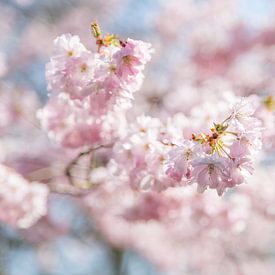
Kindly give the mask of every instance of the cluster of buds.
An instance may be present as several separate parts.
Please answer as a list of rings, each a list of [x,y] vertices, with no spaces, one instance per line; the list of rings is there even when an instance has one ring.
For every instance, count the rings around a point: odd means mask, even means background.
[[[113,34],[108,34],[103,37],[102,36],[101,30],[99,25],[95,22],[91,24],[92,33],[95,39],[96,39],[96,43],[98,46],[98,51],[99,53],[102,46],[107,47],[111,46],[112,45],[117,47],[121,46],[125,46],[125,43],[121,40],[119,40],[117,35]]]

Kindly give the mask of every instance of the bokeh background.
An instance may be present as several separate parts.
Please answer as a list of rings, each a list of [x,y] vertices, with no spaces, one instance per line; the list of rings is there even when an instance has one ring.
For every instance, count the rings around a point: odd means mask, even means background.
[[[199,98],[217,95],[221,89],[237,89],[237,94],[248,95],[255,92],[259,94],[274,92],[275,54],[271,47],[275,42],[275,1],[271,0],[153,0],[85,0],[0,0],[0,79],[1,105],[12,100],[20,104],[23,100],[31,101],[27,94],[33,92],[38,96],[41,105],[47,101],[47,86],[45,78],[45,65],[51,54],[53,39],[60,34],[69,32],[78,35],[87,47],[94,48],[94,41],[91,34],[90,23],[95,20],[100,24],[103,31],[117,34],[122,37],[141,39],[151,43],[155,49],[152,61],[146,70],[144,83],[136,98],[137,103],[132,115],[143,113],[164,117],[179,111],[187,111]],[[97,274],[108,275],[117,274],[117,261],[121,254],[97,238],[93,231],[94,226],[77,203],[69,196],[52,195],[49,214],[34,231],[20,231],[12,229],[0,223],[0,275],[80,275]],[[160,274],[153,265],[140,254],[129,249],[122,256],[124,274],[138,275]],[[8,153],[8,160],[14,154],[21,155],[36,151],[36,136],[43,136],[38,126],[31,137],[19,129],[13,137],[16,147],[9,142],[4,145],[11,149]],[[20,157],[15,160],[10,160],[15,167],[20,168]],[[33,105],[24,104],[31,112]],[[4,112],[4,107],[0,107],[0,117]],[[7,140],[8,134],[1,138]]]

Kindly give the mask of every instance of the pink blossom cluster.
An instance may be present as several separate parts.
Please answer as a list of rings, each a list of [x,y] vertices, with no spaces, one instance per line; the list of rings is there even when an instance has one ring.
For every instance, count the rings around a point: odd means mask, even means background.
[[[167,176],[165,172],[166,168],[165,163],[167,159],[167,155],[170,148],[169,141],[166,137],[166,130],[165,125],[160,119],[147,116],[138,116],[136,121],[130,124],[127,130],[121,138],[114,144],[113,151],[113,158],[119,166],[121,170],[126,173],[129,183],[133,189],[146,191],[151,190],[160,191],[172,186],[176,183],[174,179]]]
[[[1,165],[0,168],[0,202],[1,206],[0,215],[0,220],[8,224],[21,228],[25,228],[29,227],[35,223],[42,216],[46,214],[47,208],[47,204],[48,188],[43,184],[34,182],[30,183],[20,175],[13,170],[5,166]]]
[[[196,124],[196,119],[190,117],[187,123],[185,115],[179,114],[167,119],[165,123],[159,119],[146,116],[139,116],[134,123],[130,124],[127,130],[113,146],[113,158],[122,170],[127,175],[129,184],[135,189],[161,191],[169,187],[180,186],[197,183],[199,192],[203,192],[208,188],[216,189],[219,195],[222,195],[226,188],[230,188],[244,183],[254,170],[253,160],[262,147],[261,134],[262,130],[261,121],[255,117],[255,110],[259,102],[255,97],[245,98],[233,97],[227,116],[224,107],[218,118],[224,117],[223,122],[213,124],[211,131],[196,135],[191,133],[190,129],[202,129],[206,128]],[[223,105],[222,100],[218,103]],[[199,122],[204,121],[200,118]]]
[[[202,133],[198,135],[193,134],[192,140],[185,140],[173,146],[169,153],[168,167],[167,174],[172,178],[179,182],[186,184],[197,183],[199,192],[204,192],[207,188],[216,189],[218,194],[222,195],[226,188],[230,188],[245,182],[248,175],[253,173],[253,160],[256,154],[261,148],[261,121],[254,117],[255,109],[251,98],[242,98],[232,106],[230,114],[220,123],[214,123],[213,127],[209,133]]]
[[[51,96],[50,101],[39,113],[43,128],[64,147],[80,147],[86,145],[107,145],[112,148],[111,161],[115,161],[119,167],[120,173],[124,173],[132,189],[161,191],[170,187],[198,183],[198,192],[204,192],[207,188],[216,189],[220,196],[226,189],[242,184],[253,171],[253,164],[252,160],[261,148],[261,122],[254,115],[257,105],[252,98],[231,98],[231,108],[225,110],[219,109],[219,118],[224,118],[222,122],[214,123],[209,133],[204,131],[207,127],[197,125],[197,129],[193,127],[193,131],[204,130],[199,134],[184,133],[188,125],[179,125],[180,115],[164,120],[147,116],[138,116],[134,122],[127,122],[125,103],[130,103],[134,92],[139,88],[143,75],[144,66],[150,59],[151,49],[150,44],[130,39],[120,40],[114,35],[102,36],[98,24],[92,24],[92,29],[98,49],[96,54],[87,50],[77,37],[69,34],[58,37],[54,42],[55,46],[54,54],[47,66],[46,71],[48,86]]]
[[[36,122],[35,117],[35,113],[40,105],[37,96],[32,90],[25,87],[20,87],[6,83],[0,86],[0,97],[1,101],[0,108],[1,115],[0,130],[0,146],[1,150],[0,171],[0,221],[14,227],[25,228],[29,228],[38,221],[41,217],[46,215],[47,211],[47,203],[49,191],[48,187],[44,184],[30,180],[29,173],[41,165],[42,161],[38,161],[39,150],[41,150],[42,140],[37,141],[38,131],[35,127]],[[26,149],[26,144],[30,135],[32,142],[32,150]]]
[[[133,95],[139,88],[143,79],[143,71],[146,63],[150,60],[152,51],[149,43],[128,39],[124,41],[120,40],[114,35],[108,35],[102,38],[100,32],[96,34],[98,47],[98,51],[94,53],[86,49],[84,45],[80,42],[79,37],[68,34],[63,35],[55,39],[54,44],[54,52],[52,57],[46,68],[46,75],[48,82],[48,88],[51,93],[51,99],[44,109],[39,112],[39,118],[41,119],[42,127],[49,132],[49,135],[64,146],[73,147],[80,147],[84,145],[104,144],[113,140],[118,134],[124,122],[125,110],[130,106]]]

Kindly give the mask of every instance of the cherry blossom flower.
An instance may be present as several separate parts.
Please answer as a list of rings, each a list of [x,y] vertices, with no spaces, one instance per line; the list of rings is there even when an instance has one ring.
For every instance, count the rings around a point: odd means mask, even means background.
[[[225,158],[220,158],[216,156],[207,156],[196,159],[193,164],[194,169],[193,174],[196,179],[198,186],[198,192],[204,192],[208,187],[213,189],[217,189],[218,194],[221,195],[225,188],[226,179],[228,178],[227,169],[226,171],[227,161]]]

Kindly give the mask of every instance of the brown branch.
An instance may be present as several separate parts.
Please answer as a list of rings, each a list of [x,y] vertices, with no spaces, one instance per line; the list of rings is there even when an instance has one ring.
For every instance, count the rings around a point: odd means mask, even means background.
[[[108,144],[106,145],[98,145],[100,146],[90,148],[87,150],[78,154],[75,159],[74,159],[66,166],[65,170],[65,174],[67,177],[70,183],[70,184],[74,186],[73,176],[74,177],[76,177],[72,175],[72,169],[77,166],[79,160],[84,156],[86,156],[102,148],[108,148],[112,146],[114,144]],[[90,172],[92,168],[93,167],[89,167],[90,170],[87,171]],[[87,181],[88,179],[88,174],[86,179]]]

